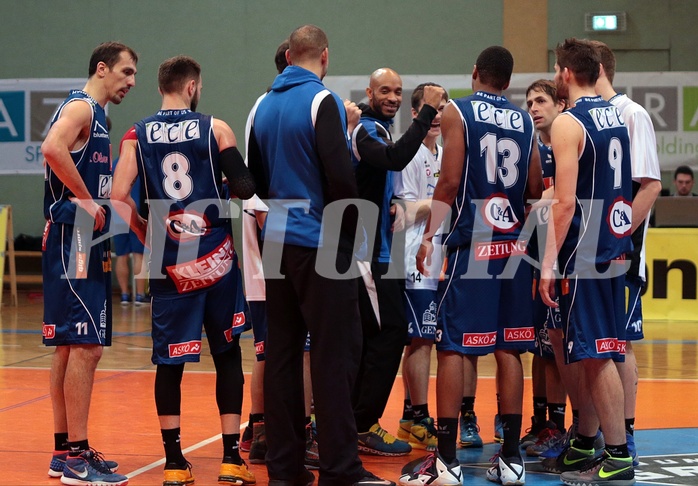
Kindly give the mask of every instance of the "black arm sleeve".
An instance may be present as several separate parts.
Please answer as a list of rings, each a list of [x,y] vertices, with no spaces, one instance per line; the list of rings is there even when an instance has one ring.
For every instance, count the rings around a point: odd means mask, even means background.
[[[412,122],[410,126],[400,139],[394,143],[385,143],[373,137],[365,130],[358,130],[356,143],[362,161],[385,170],[400,171],[406,167],[415,155],[431,127],[431,123],[437,114],[437,110],[430,105],[424,104],[418,115]]]
[[[316,146],[324,177],[326,204],[343,199],[358,199],[358,191],[346,135],[346,129],[341,119],[338,105],[332,96],[326,96],[319,106],[315,125],[316,139]],[[351,252],[358,222],[358,209],[354,206],[349,206],[342,215],[341,232],[339,247]]]
[[[325,178],[327,187],[326,194],[327,202],[349,198],[358,198],[358,192],[346,136],[345,130],[340,117],[339,109],[335,100],[332,96],[326,96],[319,106],[315,126],[317,150]]]
[[[256,188],[256,192],[259,198],[263,199],[268,199],[269,195],[269,187],[265,171],[263,166],[261,153],[254,131],[254,127],[251,127],[247,147],[247,157],[249,169],[253,177]]]
[[[241,155],[236,147],[230,147],[220,152],[219,161],[221,169],[228,180],[228,185],[232,194],[241,199],[250,199],[255,193],[255,182],[251,173],[246,166]]]

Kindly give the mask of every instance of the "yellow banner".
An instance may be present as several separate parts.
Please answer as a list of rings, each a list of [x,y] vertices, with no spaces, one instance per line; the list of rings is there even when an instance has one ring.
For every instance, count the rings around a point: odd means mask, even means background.
[[[646,320],[698,321],[697,277],[698,259],[698,228],[650,228],[646,238],[647,266],[647,288],[642,298],[643,316]]]
[[[9,214],[8,206],[4,206],[0,205],[0,295],[1,295],[3,287],[4,268],[7,245],[7,230],[8,212]]]

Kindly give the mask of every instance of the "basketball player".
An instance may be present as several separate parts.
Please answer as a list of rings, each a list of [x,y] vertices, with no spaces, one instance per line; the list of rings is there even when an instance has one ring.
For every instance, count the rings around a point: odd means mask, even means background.
[[[436,116],[416,155],[402,171],[394,174],[393,182],[394,196],[405,204],[405,250],[404,255],[406,280],[403,296],[408,323],[408,343],[403,356],[403,379],[406,395],[410,402],[412,414],[410,420],[401,420],[397,438],[408,442],[413,449],[435,450],[436,445],[436,431],[433,418],[429,415],[427,399],[428,395],[429,371],[436,321],[436,291],[441,262],[440,253],[434,257],[430,278],[425,277],[416,270],[415,261],[434,189],[440,173],[442,150],[437,140],[441,133],[440,126],[441,115],[448,99],[445,90]],[[412,118],[416,118],[422,106],[425,86],[439,86],[434,83],[422,83],[413,90],[411,101]]]
[[[525,484],[525,467],[518,448],[522,420],[523,374],[519,353],[534,346],[534,333],[531,321],[531,268],[524,264],[525,244],[517,241],[524,220],[527,200],[540,198],[542,191],[541,165],[538,151],[534,141],[534,126],[530,115],[508,101],[501,93],[508,87],[513,67],[513,57],[504,47],[492,46],[480,52],[472,73],[473,95],[451,101],[444,110],[442,121],[444,152],[441,175],[435,191],[425,234],[417,256],[417,268],[424,273],[433,253],[432,239],[449,211],[452,215],[448,234],[443,239],[447,250],[445,278],[439,285],[439,312],[437,318],[437,369],[438,452],[406,465],[399,482],[404,485],[447,485],[462,484],[462,474],[456,454],[456,438],[463,380],[463,361],[467,355],[495,353],[503,430],[503,443],[495,463],[487,472],[487,479],[505,484]]]
[[[143,181],[150,208],[148,242],[150,253],[152,308],[153,363],[157,365],[155,384],[155,400],[166,457],[163,484],[170,486],[194,483],[191,466],[183,456],[180,444],[181,384],[185,363],[200,361],[202,322],[207,335],[216,371],[216,399],[220,414],[223,446],[223,458],[218,479],[221,484],[255,484],[255,479],[240,457],[238,448],[243,382],[239,334],[250,327],[245,315],[246,308],[237,256],[233,247],[232,230],[226,212],[227,206],[222,198],[222,171],[227,178],[231,193],[244,200],[254,195],[254,183],[237,148],[235,135],[226,122],[195,112],[202,88],[201,66],[191,57],[177,56],[164,61],[159,67],[158,82],[163,105],[156,114],[137,123],[123,138],[120,164],[115,175],[112,199],[117,210],[143,242],[146,238],[146,221],[138,215],[130,190],[137,176]]]
[[[625,285],[629,294],[626,313],[626,348],[625,361],[616,363],[622,380],[625,397],[625,416],[626,438],[634,467],[639,465],[634,439],[635,418],[638,378],[637,363],[632,342],[643,339],[641,293],[646,284],[645,265],[645,237],[649,223],[649,213],[661,190],[661,179],[655,134],[649,114],[643,107],[623,94],[616,93],[612,85],[615,74],[615,57],[611,49],[605,44],[599,41],[592,41],[601,58],[601,70],[596,85],[596,92],[608,101],[619,108],[629,131],[630,141],[633,197],[632,228],[633,250],[631,254],[631,265],[625,277]]]
[[[111,163],[110,144],[104,107],[108,103],[119,104],[135,84],[137,54],[122,43],[108,42],[95,47],[90,59],[87,83],[82,90],[72,91],[53,116],[50,129],[41,147],[46,163],[44,206],[45,224],[42,261],[44,296],[43,342],[48,346],[55,346],[51,367],[50,388],[53,409],[55,447],[48,474],[73,484],[101,484],[126,485],[127,477],[113,473],[118,466],[114,461],[106,461],[89,446],[87,426],[95,370],[105,347],[111,345],[112,327],[110,246],[107,238],[102,239],[109,229],[109,215],[99,202],[108,200],[111,180]]]
[[[536,345],[532,362],[533,408],[534,413],[531,428],[521,440],[521,446],[525,449],[528,456],[537,456],[564,441],[562,436],[565,432],[565,424],[566,394],[555,359],[554,346],[562,347],[562,335],[555,333],[554,328],[559,325],[559,312],[546,306],[541,299],[539,293],[535,290],[533,308],[533,321],[536,331]],[[554,162],[550,139],[551,122],[565,109],[565,100],[558,99],[555,84],[551,81],[542,79],[534,82],[527,89],[526,96],[528,110],[534,121],[543,172],[544,189],[543,200],[551,200],[553,195]],[[544,248],[549,207],[543,206],[535,210],[533,215],[536,219],[535,231],[530,237],[528,250],[530,257],[539,262],[543,253],[538,248]],[[540,271],[534,268],[534,285],[540,281]],[[560,352],[560,365],[564,365],[564,354]],[[553,343],[555,337],[559,338]]]
[[[582,469],[562,472],[561,479],[567,485],[600,484],[634,484],[634,472],[626,441],[624,422],[624,401],[622,383],[614,361],[623,361],[625,349],[624,288],[625,256],[631,249],[631,202],[632,196],[629,134],[619,110],[596,94],[595,85],[599,76],[600,58],[594,47],[587,41],[568,39],[556,48],[555,80],[559,96],[569,99],[571,108],[554,120],[551,135],[556,164],[555,191],[543,263],[540,290],[544,302],[551,307],[558,306],[553,297],[558,296],[565,334],[566,363],[581,362],[578,392],[580,415],[576,436],[562,458],[562,463]],[[606,442],[604,454],[595,462],[594,442],[600,424]],[[558,286],[553,268],[556,261],[560,275]]]

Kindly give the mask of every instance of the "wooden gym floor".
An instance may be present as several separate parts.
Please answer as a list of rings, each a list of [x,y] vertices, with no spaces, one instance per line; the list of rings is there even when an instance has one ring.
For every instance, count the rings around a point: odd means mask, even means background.
[[[640,376],[636,440],[642,463],[637,473],[638,484],[698,484],[698,370],[698,322],[645,322],[646,340],[635,344]],[[154,367],[150,361],[150,307],[121,307],[115,295],[113,345],[105,350],[96,376],[90,418],[90,444],[109,458],[120,462],[119,472],[130,477],[129,485],[158,485],[162,483],[163,452],[153,398]],[[4,485],[58,485],[60,480],[48,478],[47,471],[53,444],[52,416],[48,382],[52,350],[41,344],[42,294],[35,291],[22,291],[18,307],[11,307],[7,293],[0,311],[0,464],[4,465],[0,483]],[[219,420],[215,403],[213,364],[206,347],[201,363],[187,365],[183,381],[182,444],[199,485],[215,485],[221,457]],[[498,447],[492,443],[495,408],[494,360],[489,356],[481,360],[476,406],[485,447],[478,450],[459,450],[459,459],[465,467],[464,484],[485,485],[484,471]],[[419,450],[406,457],[390,458],[361,455],[367,469],[379,475],[396,481],[404,464],[424,453]],[[392,433],[396,432],[402,404],[402,385],[398,376],[382,425]],[[558,476],[542,473],[536,459],[527,463],[527,485],[560,484]],[[251,333],[246,333],[242,340],[244,370],[249,373],[254,355]],[[267,483],[266,468],[262,465],[250,465],[260,486]],[[530,381],[527,381],[524,414],[526,425],[531,412]],[[243,408],[243,423],[249,414],[249,378]],[[435,413],[434,380],[432,376],[430,405]],[[525,355],[525,369],[530,369],[530,355]],[[433,358],[432,375],[436,368]]]

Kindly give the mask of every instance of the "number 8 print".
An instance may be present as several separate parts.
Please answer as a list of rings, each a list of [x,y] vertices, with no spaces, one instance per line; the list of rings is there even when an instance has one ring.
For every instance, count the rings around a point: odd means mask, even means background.
[[[177,152],[171,152],[163,158],[161,165],[163,174],[165,175],[163,182],[163,187],[166,193],[170,198],[180,201],[185,199],[190,196],[193,190],[193,180],[189,175],[190,163],[184,154]]]

